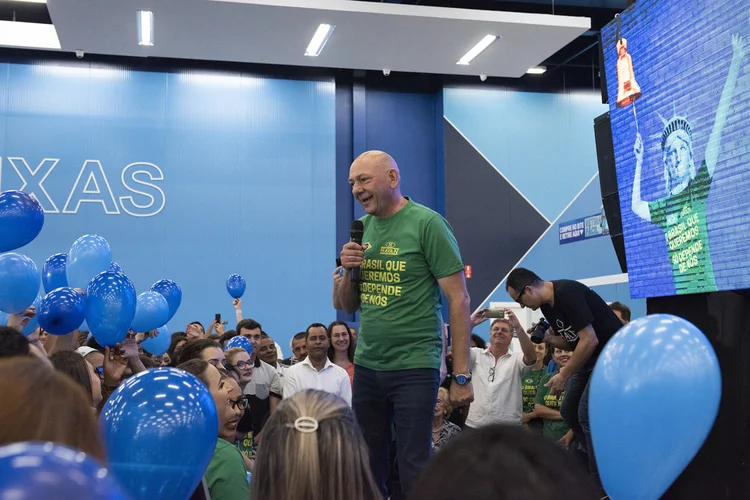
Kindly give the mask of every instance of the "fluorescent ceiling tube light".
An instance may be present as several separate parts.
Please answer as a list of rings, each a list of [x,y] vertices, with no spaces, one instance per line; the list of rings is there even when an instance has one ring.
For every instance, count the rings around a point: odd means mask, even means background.
[[[10,0],[12,1],[30,3],[47,3],[47,0]]]
[[[50,24],[31,23],[8,21],[0,21],[0,46],[7,46],[29,48],[52,49],[61,49],[61,47],[54,25]]]
[[[320,24],[312,38],[305,52],[305,56],[317,57],[320,53],[333,32],[335,25],[325,24]]]
[[[546,67],[542,66],[538,66],[540,67],[536,67],[530,68],[527,72],[527,74],[544,74],[546,71]]]
[[[487,35],[463,56],[456,64],[463,65],[469,65],[473,59],[474,59],[482,52],[490,46],[498,37],[494,35]]]
[[[153,12],[144,10],[137,11],[138,31],[138,43],[142,46],[154,46],[154,33]]]

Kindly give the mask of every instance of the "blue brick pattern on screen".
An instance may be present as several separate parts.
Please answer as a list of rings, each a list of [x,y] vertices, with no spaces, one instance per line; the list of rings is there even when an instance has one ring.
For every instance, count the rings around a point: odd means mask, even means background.
[[[750,3],[746,0],[641,0],[621,14],[621,36],[627,39],[636,79],[643,94],[635,103],[638,127],[644,140],[645,151],[642,172],[641,195],[643,200],[652,201],[665,196],[664,165],[661,148],[661,136],[664,126],[659,114],[668,121],[675,114],[686,117],[692,126],[694,162],[697,170],[705,158],[707,143],[713,127],[721,94],[728,75],[733,53],[732,34],[750,38]],[[747,54],[740,65],[739,76],[722,136],[720,150],[707,203],[708,236],[717,289],[721,290],[750,288],[750,46],[746,45]],[[634,298],[673,295],[675,290],[664,232],[660,227],[642,220],[630,209],[635,163],[633,148],[636,136],[636,123],[632,106],[617,108],[615,104],[618,88],[616,69],[616,22],[611,22],[602,32],[613,136],[631,293]]]

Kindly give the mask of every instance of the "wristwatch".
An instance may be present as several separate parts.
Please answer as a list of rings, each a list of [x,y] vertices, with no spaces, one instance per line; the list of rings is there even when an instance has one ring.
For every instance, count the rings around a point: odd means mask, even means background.
[[[458,384],[463,386],[472,381],[472,374],[454,374],[453,377]]]

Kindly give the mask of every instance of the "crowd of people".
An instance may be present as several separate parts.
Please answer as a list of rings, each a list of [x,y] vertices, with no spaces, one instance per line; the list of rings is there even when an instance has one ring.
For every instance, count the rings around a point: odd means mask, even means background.
[[[400,174],[394,160],[382,151],[362,154],[352,165],[350,182],[354,196],[365,208],[363,241],[344,244],[333,278],[333,304],[338,309],[361,314],[358,330],[344,322],[312,323],[291,338],[289,357],[259,322],[244,315],[241,300],[235,298],[236,328],[227,331],[221,319],[204,325],[196,320],[173,334],[166,353],[152,356],[140,343],[157,332],[130,332],[120,345],[105,347],[86,331],[75,330],[66,335],[48,335],[39,328],[27,337],[20,332],[35,314],[34,307],[10,317],[0,334],[0,445],[25,441],[51,441],[79,449],[107,465],[107,456],[95,419],[112,394],[129,377],[154,367],[170,367],[193,374],[210,392],[218,413],[218,438],[210,463],[193,495],[194,499],[348,500],[352,499],[453,498],[580,499],[601,498],[587,418],[588,381],[599,351],[630,314],[622,304],[608,305],[589,288],[569,280],[545,281],[529,270],[517,268],[507,277],[507,292],[521,307],[540,308],[551,327],[537,344],[510,309],[491,320],[489,344],[471,330],[489,319],[485,308],[471,314],[458,247],[449,224],[440,215],[400,195]],[[443,322],[441,295],[449,302],[448,322]],[[235,347],[232,338],[245,337],[251,347]]]

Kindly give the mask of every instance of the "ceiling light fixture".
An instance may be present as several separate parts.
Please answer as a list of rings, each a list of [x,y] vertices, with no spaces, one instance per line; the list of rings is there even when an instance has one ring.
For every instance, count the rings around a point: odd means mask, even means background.
[[[305,56],[317,57],[320,53],[333,32],[335,25],[325,24],[320,24],[312,38],[305,52]]]
[[[12,1],[30,3],[43,3],[41,4],[47,3],[47,0],[10,0]]]
[[[7,46],[29,48],[52,49],[62,49],[54,25],[48,24],[7,21],[0,21],[0,45]]]
[[[527,74],[537,74],[535,75],[544,74],[546,71],[546,67],[542,66],[538,66],[540,67],[536,67],[530,68],[527,72]]]
[[[474,59],[481,53],[490,46],[493,42],[500,37],[493,35],[487,35],[481,40],[460,59],[457,63],[459,65],[469,65],[473,59]]]
[[[138,43],[142,46],[154,46],[154,17],[152,11],[142,10],[137,10],[138,32]]]

